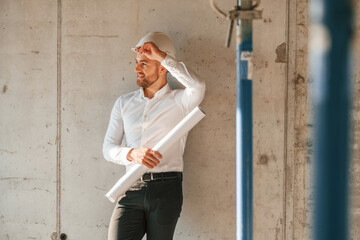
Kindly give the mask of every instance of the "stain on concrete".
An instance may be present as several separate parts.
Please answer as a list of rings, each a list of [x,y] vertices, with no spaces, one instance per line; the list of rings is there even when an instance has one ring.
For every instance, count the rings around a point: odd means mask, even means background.
[[[37,188],[33,188],[32,191],[38,190],[39,191],[44,191],[50,193],[52,193],[47,189]]]
[[[294,85],[304,84],[305,83],[305,79],[302,75],[298,74],[297,75],[294,82],[296,84]]]
[[[279,240],[280,238],[279,239],[280,232],[280,228],[279,227],[275,228],[276,233],[275,231],[275,240]]]
[[[259,157],[257,162],[256,163],[257,165],[261,165],[268,166],[268,165],[271,161],[276,162],[276,157],[275,155],[271,153],[271,154],[267,155],[269,154],[261,154]]]
[[[0,152],[4,152],[6,153],[13,154],[17,152],[15,151],[9,151],[5,149],[0,149]]]
[[[6,84],[3,86],[3,88],[2,92],[5,93],[7,93],[5,92],[9,89],[8,88]]]
[[[108,189],[102,188],[96,186],[93,188],[98,189],[104,191],[108,191]]]
[[[266,22],[271,23],[272,21],[272,19],[270,18],[264,18],[263,21],[264,23],[268,23]]]
[[[33,51],[30,52],[34,54],[39,54],[41,52],[37,50],[33,50]]]
[[[4,178],[0,178],[1,182],[3,180],[18,180],[22,181],[20,180],[24,181],[37,180],[37,178],[29,178],[15,177],[8,177]]]
[[[262,154],[260,157],[258,162],[256,163],[259,165],[268,165],[269,160],[270,160],[268,156],[266,154]]]
[[[276,51],[277,57],[275,61],[276,62],[281,62],[285,63],[286,61],[286,44],[285,42],[283,43],[276,48]]]
[[[57,240],[57,233],[55,232],[54,231],[51,235],[51,240]]]

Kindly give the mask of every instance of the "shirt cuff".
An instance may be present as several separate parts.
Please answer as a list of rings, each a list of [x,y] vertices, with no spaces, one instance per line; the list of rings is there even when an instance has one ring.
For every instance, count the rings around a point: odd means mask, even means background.
[[[163,66],[171,73],[179,74],[180,72],[178,65],[179,62],[176,59],[169,55],[166,55],[166,56],[161,63],[162,67]]]
[[[132,148],[124,147],[119,147],[118,149],[116,148],[110,149],[109,154],[111,158],[115,160],[114,162],[118,164],[125,165],[131,164],[131,162],[127,160],[127,155]]]

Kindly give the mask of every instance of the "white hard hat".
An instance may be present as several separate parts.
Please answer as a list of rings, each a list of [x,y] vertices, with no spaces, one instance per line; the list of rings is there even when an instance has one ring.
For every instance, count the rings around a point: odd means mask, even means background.
[[[170,38],[170,37],[165,34],[161,32],[150,32],[140,39],[140,40],[134,48],[130,48],[134,51],[137,52],[137,48],[142,46],[144,43],[149,42],[153,42],[160,50],[165,52],[169,55],[175,58],[176,52],[175,46],[173,42]]]

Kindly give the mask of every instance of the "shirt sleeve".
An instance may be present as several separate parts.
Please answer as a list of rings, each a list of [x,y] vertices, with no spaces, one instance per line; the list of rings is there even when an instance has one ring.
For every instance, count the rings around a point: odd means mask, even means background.
[[[124,130],[122,114],[120,104],[121,99],[119,98],[115,103],[111,113],[110,119],[107,131],[104,139],[103,148],[103,152],[104,158],[108,161],[118,164],[123,165],[128,165],[132,163],[126,159],[127,155],[131,148],[123,147],[120,146],[123,138]]]
[[[167,55],[161,63],[179,82],[185,86],[185,89],[178,92],[175,96],[175,101],[179,104],[186,109],[187,112],[191,111],[195,107],[199,105],[203,99],[205,94],[205,81],[199,78],[199,76],[189,68],[187,68],[183,62],[179,62],[172,57]]]

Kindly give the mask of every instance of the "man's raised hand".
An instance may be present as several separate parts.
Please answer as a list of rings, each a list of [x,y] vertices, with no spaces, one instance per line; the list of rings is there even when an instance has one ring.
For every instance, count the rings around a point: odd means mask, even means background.
[[[147,58],[154,60],[156,60],[160,62],[165,58],[167,54],[159,49],[153,42],[147,42],[137,49],[140,54],[144,54]]]

